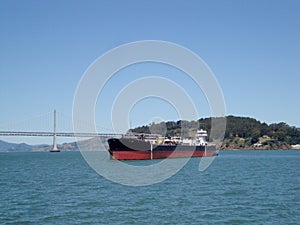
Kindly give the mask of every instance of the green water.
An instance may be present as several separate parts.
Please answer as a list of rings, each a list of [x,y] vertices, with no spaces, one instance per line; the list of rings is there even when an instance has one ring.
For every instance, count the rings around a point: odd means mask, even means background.
[[[194,158],[178,173],[169,179],[161,183],[144,187],[136,187],[124,186],[110,182],[97,174],[86,163],[79,152],[43,153],[0,153],[0,223],[7,224],[300,224],[300,151],[219,151],[220,154],[209,168],[204,172],[198,172],[199,158]],[[139,165],[148,162],[130,162]]]

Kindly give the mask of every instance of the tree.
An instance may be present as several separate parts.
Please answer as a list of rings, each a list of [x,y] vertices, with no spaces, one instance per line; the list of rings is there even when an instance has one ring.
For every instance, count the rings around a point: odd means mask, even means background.
[[[258,142],[259,140],[260,139],[256,137],[252,137],[251,140],[251,145],[252,145]]]

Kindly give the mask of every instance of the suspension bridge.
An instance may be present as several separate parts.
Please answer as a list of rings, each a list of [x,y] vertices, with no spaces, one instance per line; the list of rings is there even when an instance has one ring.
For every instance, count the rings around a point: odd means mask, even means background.
[[[50,112],[19,121],[10,123],[6,123],[0,124],[0,136],[17,136],[48,137],[53,137],[53,144],[51,152],[61,152],[57,147],[57,137],[84,137],[88,138],[99,137],[106,138],[119,136],[123,134],[109,133],[93,133],[89,132],[85,133],[79,133],[63,131],[57,131],[57,111],[53,109],[53,112]],[[52,131],[49,131],[49,125],[47,131],[43,130],[37,131],[38,130],[33,131],[29,131],[23,130],[31,126],[27,126],[35,120],[43,118],[46,118],[47,124],[52,123]],[[61,113],[59,114],[63,117],[68,117]],[[16,128],[20,123],[22,128]],[[53,119],[48,120],[50,115]]]

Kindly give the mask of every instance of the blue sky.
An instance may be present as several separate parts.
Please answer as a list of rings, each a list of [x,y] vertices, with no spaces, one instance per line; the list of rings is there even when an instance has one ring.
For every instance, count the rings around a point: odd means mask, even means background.
[[[299,96],[300,72],[300,1],[239,1],[99,1],[10,1],[1,0],[0,5],[0,99],[1,111],[0,123],[17,120],[56,109],[68,115],[72,115],[72,104],[77,85],[86,69],[95,59],[114,47],[130,42],[144,40],[161,40],[173,42],[188,48],[200,56],[209,66],[214,73],[223,91],[228,114],[253,117],[261,121],[270,123],[283,121],[291,125],[300,127],[300,100]],[[161,75],[173,80],[187,89],[203,117],[209,116],[208,106],[202,93],[194,88],[188,79],[171,68],[165,68],[155,65],[146,65],[126,69],[112,79],[112,83],[107,86],[107,96],[118,92],[123,85],[141,76]],[[155,99],[152,104],[149,99],[136,106],[131,113],[132,126],[148,123],[157,114],[167,120],[177,119],[177,115],[171,106]],[[110,117],[107,103],[99,101],[96,108],[98,123],[108,127]],[[154,103],[160,105],[160,111],[151,107]]]

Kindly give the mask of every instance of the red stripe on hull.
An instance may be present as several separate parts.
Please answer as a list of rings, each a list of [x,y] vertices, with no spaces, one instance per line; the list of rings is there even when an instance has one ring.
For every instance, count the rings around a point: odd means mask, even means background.
[[[183,151],[177,150],[175,151],[154,151],[152,157],[153,159],[174,158],[198,157],[200,157],[215,156],[218,152],[214,150],[198,151]],[[113,159],[120,160],[147,160],[151,159],[151,152],[149,151],[110,151],[110,153]]]
[[[149,151],[115,151],[110,153],[113,159],[120,160],[146,160],[151,159],[151,155]]]

